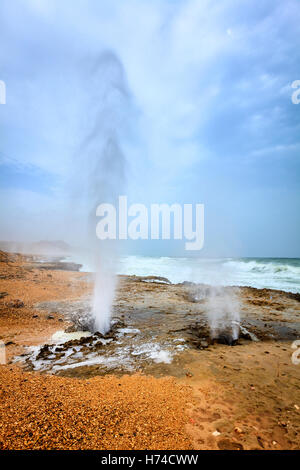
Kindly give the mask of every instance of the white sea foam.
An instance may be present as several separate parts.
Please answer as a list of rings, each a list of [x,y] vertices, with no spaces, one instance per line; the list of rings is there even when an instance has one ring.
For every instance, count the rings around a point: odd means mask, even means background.
[[[172,362],[172,356],[170,352],[166,350],[161,350],[158,352],[153,352],[150,357],[157,363],[166,363],[168,364]]]
[[[118,331],[118,336],[123,336],[125,334],[136,334],[140,333],[140,330],[139,329],[129,328],[120,328]]]
[[[232,285],[241,286],[250,286],[258,288],[268,288],[293,292],[300,292],[300,259],[270,258],[225,258],[213,259],[178,257],[127,256],[120,259],[117,271],[120,274],[143,276],[158,276],[165,277],[173,283],[178,283],[186,281],[207,284],[215,286],[219,285],[224,286]],[[89,265],[83,264],[81,271],[91,272]],[[72,261],[80,263],[81,257],[72,257]]]
[[[92,351],[88,353],[82,351],[80,346],[76,346],[72,345],[69,349],[63,351],[62,357],[50,353],[46,358],[38,358],[41,346],[34,346],[28,347],[26,356],[17,356],[13,362],[23,362],[29,358],[35,370],[42,371],[47,371],[51,370],[55,372],[86,366],[98,365],[110,370],[117,368],[121,365],[124,370],[130,371],[135,369],[136,364],[151,361],[155,363],[163,363],[170,364],[174,356],[188,347],[183,338],[174,338],[173,344],[169,343],[162,344],[150,341],[147,341],[141,344],[125,344],[121,341],[117,341],[118,347],[113,350],[106,350],[105,348],[99,352]],[[121,334],[120,338],[124,337],[124,334],[141,334],[140,330],[131,328],[120,329]],[[54,337],[54,347],[63,336],[60,330]],[[112,339],[99,339],[104,345],[112,341]]]
[[[51,340],[57,343],[61,343],[72,340],[76,340],[81,338],[90,336],[92,333],[88,331],[80,331],[72,332],[68,333],[63,330],[58,330],[52,335]]]

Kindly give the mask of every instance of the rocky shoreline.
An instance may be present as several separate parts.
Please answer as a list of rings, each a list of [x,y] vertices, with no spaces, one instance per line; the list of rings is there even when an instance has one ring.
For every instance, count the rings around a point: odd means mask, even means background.
[[[214,349],[216,344],[238,345],[245,347],[251,342],[286,341],[292,342],[298,338],[299,326],[299,300],[297,294],[266,290],[261,291],[253,288],[239,288],[238,293],[242,307],[242,315],[238,340],[232,341],[224,332],[212,340],[204,302],[208,294],[209,287],[184,284],[174,284],[152,277],[149,283],[149,278],[123,277],[119,281],[119,293],[115,303],[112,328],[105,336],[94,330],[93,323],[90,313],[90,298],[72,301],[53,301],[35,304],[38,310],[59,314],[72,322],[66,333],[89,332],[87,336],[78,337],[70,340],[66,334],[63,343],[56,342],[48,344],[33,352],[24,353],[26,370],[42,370],[51,371],[63,375],[76,375],[82,377],[109,373],[133,373],[141,370],[145,371],[149,368],[160,371],[162,363],[168,364],[175,356],[180,363],[180,356],[190,350]],[[225,295],[237,294],[237,288],[225,288]]]

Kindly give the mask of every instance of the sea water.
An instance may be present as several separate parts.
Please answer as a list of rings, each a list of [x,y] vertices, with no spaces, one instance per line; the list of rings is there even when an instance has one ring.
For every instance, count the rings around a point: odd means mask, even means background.
[[[171,283],[180,283],[185,281],[197,283],[202,283],[215,286],[217,285],[226,286],[249,286],[259,288],[267,288],[287,291],[295,293],[300,293],[300,258],[214,258],[170,257],[134,256],[124,256],[119,260],[119,265],[117,270],[118,274],[145,276],[160,276],[168,278]],[[80,256],[76,256],[71,259],[79,263],[83,263],[81,271],[91,271],[90,267],[84,263],[84,258]]]

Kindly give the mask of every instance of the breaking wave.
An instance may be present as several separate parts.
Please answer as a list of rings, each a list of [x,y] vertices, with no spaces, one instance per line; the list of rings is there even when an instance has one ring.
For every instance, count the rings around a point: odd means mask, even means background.
[[[118,273],[121,274],[143,276],[158,276],[167,278],[173,283],[189,282],[202,283],[211,285],[236,286],[250,286],[258,288],[267,288],[287,291],[296,293],[300,293],[300,259],[294,258],[212,258],[164,257],[138,256],[126,256],[120,259]],[[82,271],[91,271],[88,265],[83,264]],[[82,257],[78,258],[71,259],[76,262],[82,263]]]
[[[119,271],[120,274],[133,274],[141,276],[153,275],[167,277],[172,283],[177,283],[186,281],[216,285],[221,285],[250,286],[260,288],[268,288],[293,292],[295,293],[300,292],[300,259],[268,258],[222,258],[218,259],[155,257],[128,256],[122,259]]]

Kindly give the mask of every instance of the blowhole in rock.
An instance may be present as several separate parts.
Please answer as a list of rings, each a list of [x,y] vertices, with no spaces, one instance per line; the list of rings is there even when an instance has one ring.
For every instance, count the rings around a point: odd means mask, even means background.
[[[216,343],[230,346],[234,346],[238,344],[238,338],[232,338],[234,337],[230,334],[226,333],[220,333],[217,337],[211,338],[211,344],[215,344]]]

